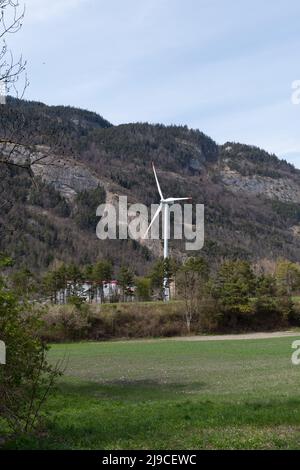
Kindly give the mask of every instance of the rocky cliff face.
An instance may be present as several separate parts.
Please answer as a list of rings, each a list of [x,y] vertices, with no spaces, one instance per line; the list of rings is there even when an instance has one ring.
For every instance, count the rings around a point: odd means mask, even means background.
[[[225,167],[220,173],[221,181],[224,185],[227,188],[234,193],[240,193],[258,196],[283,202],[300,204],[300,187],[299,182],[287,177],[283,178],[273,178],[265,176],[255,175],[245,176],[234,170],[232,170],[228,167]]]
[[[105,186],[103,182],[88,169],[81,164],[77,164],[73,159],[62,159],[58,157],[46,157],[39,163],[32,164],[32,169],[35,176],[40,178],[44,181],[51,185],[65,198],[69,201],[73,201],[76,195],[77,194],[85,190],[89,191],[96,188],[100,185]]]

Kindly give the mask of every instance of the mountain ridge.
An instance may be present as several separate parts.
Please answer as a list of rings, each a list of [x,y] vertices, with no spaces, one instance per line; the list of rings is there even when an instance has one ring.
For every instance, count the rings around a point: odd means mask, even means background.
[[[132,241],[125,242],[117,241],[100,242],[95,236],[96,218],[89,213],[90,224],[84,222],[84,213],[91,209],[80,205],[86,199],[92,201],[94,214],[99,201],[95,200],[98,186],[105,192],[105,200],[112,201],[119,195],[127,195],[129,202],[156,203],[158,198],[150,162],[155,162],[165,196],[192,196],[195,203],[205,203],[205,245],[201,254],[215,264],[226,258],[240,257],[257,264],[271,264],[280,256],[300,261],[300,171],[291,164],[254,146],[231,142],[220,145],[200,131],[181,126],[142,123],[114,125],[95,113],[70,107],[58,106],[51,107],[40,103],[9,99],[7,105],[1,108],[1,124],[0,135],[3,139],[13,131],[14,138],[25,149],[30,145],[30,158],[33,163],[37,154],[45,157],[31,167],[40,188],[34,189],[32,179],[21,170],[2,166],[1,171],[1,194],[5,194],[9,201],[0,211],[1,235],[0,250],[11,252],[19,265],[29,265],[35,269],[46,269],[56,262],[77,260],[81,263],[88,263],[109,256],[116,265],[133,259],[134,269],[142,273],[160,252],[160,242],[148,247]],[[23,225],[21,230],[15,211],[22,208],[29,212],[37,233],[33,233],[26,220],[21,217]],[[64,231],[56,219],[58,213],[64,223],[73,227],[70,234],[74,243],[62,236]],[[171,242],[171,253],[177,256],[186,256],[179,242]],[[6,233],[5,227],[8,223],[13,226],[13,237]],[[44,211],[44,222],[37,215],[39,208]],[[52,234],[48,239],[40,234],[44,230]],[[77,234],[72,224],[77,222]],[[82,242],[85,238],[88,246],[84,247]],[[50,256],[42,256],[41,250]],[[33,206],[38,210],[34,216]],[[16,122],[21,123],[17,129]]]

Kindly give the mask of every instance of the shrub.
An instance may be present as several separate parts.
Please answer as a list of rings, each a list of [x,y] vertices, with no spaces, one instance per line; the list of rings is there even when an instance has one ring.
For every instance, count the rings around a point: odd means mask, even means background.
[[[287,327],[289,324],[289,319],[293,314],[293,303],[289,297],[280,297],[276,298],[266,297],[261,297],[256,299],[254,305],[255,310],[254,325],[257,329],[268,329],[272,330],[273,329]]]
[[[27,433],[35,430],[42,418],[42,407],[59,373],[58,367],[52,367],[48,364],[46,356],[47,348],[37,334],[41,324],[39,314],[34,312],[25,302],[21,303],[11,290],[7,289],[0,279],[0,332],[1,340],[5,342],[7,350],[6,361],[5,365],[0,366],[0,415],[8,424],[10,430],[15,433]]]
[[[69,340],[73,341],[87,338],[88,336],[91,325],[90,310],[88,304],[67,304],[69,305],[57,306],[53,306],[45,311],[43,318],[44,324],[39,331],[43,339],[50,341],[60,341]]]
[[[298,303],[294,303],[293,306],[292,310],[288,313],[288,319],[289,325],[294,326],[300,326],[300,304]]]

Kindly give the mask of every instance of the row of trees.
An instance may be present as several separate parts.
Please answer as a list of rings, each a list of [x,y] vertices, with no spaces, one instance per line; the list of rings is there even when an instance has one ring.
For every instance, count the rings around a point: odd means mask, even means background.
[[[191,323],[195,317],[200,317],[202,328],[210,330],[215,329],[224,329],[231,330],[253,328],[269,328],[292,324],[298,324],[300,319],[299,314],[295,310],[291,295],[300,293],[300,266],[287,260],[279,260],[274,274],[255,273],[250,264],[244,261],[225,261],[213,275],[210,274],[208,265],[202,258],[190,258],[179,270],[177,275],[178,285],[178,295],[185,300],[185,313],[187,328],[190,332]]]
[[[101,260],[93,264],[79,266],[73,263],[69,265],[62,264],[56,269],[48,271],[40,278],[35,276],[28,270],[24,269],[13,273],[10,277],[10,282],[13,288],[18,292],[29,297],[43,296],[49,298],[56,299],[58,291],[66,288],[68,282],[74,285],[74,291],[71,295],[80,297],[80,286],[84,281],[95,282],[101,286],[104,281],[117,280],[121,289],[123,300],[131,293],[134,286],[136,300],[144,301],[154,299],[162,299],[162,287],[165,274],[176,287],[176,297],[181,299],[188,298],[195,300],[193,295],[202,296],[209,294],[214,298],[222,298],[223,304],[232,303],[240,305],[245,296],[250,299],[264,295],[273,297],[297,295],[300,291],[300,265],[284,259],[278,260],[273,274],[256,273],[249,263],[245,261],[224,261],[214,273],[210,271],[208,263],[201,257],[191,257],[182,263],[172,259],[165,260],[161,259],[157,260],[145,277],[136,276],[132,268],[126,264],[115,270],[111,260]]]
[[[102,260],[93,265],[90,264],[83,267],[82,268],[74,264],[67,265],[63,264],[57,269],[53,271],[50,271],[43,277],[41,287],[44,294],[54,300],[57,298],[57,292],[67,287],[67,282],[71,287],[71,297],[74,302],[76,297],[80,298],[82,294],[81,290],[81,286],[84,281],[92,282],[96,282],[102,291],[102,301],[103,299],[103,283],[111,281],[114,276],[114,271],[112,263],[106,260]],[[128,296],[134,283],[135,279],[134,274],[128,266],[121,266],[116,277],[121,288],[123,300]]]
[[[69,265],[62,264],[58,269],[52,270],[46,273],[42,279],[36,284],[35,291],[39,290],[49,298],[56,299],[58,291],[65,289],[68,283],[73,285],[72,298],[81,296],[80,286],[84,281],[95,282],[101,287],[103,282],[108,282],[114,279],[118,281],[118,284],[121,290],[121,298],[118,300],[124,300],[133,294],[133,286],[135,299],[139,301],[148,301],[152,299],[162,300],[163,296],[162,286],[165,275],[169,278],[171,282],[175,280],[176,276],[180,269],[180,263],[173,259],[164,260],[159,258],[153,266],[146,277],[135,275],[134,270],[129,266],[124,264],[119,268],[115,270],[111,261],[105,260],[98,261],[93,265],[91,264],[81,267],[73,263]],[[33,286],[27,271],[20,271],[24,274],[23,286],[29,285]],[[21,274],[16,274],[13,276],[18,278]],[[19,280],[15,284],[19,284]]]
[[[102,288],[102,282],[117,279],[121,290],[121,297],[113,299],[123,301],[134,294],[134,300],[143,301],[162,299],[162,291],[163,279],[167,271],[170,281],[175,283],[176,299],[184,302],[183,314],[188,333],[196,323],[203,330],[229,330],[261,328],[274,328],[297,323],[298,317],[292,299],[292,295],[296,296],[300,291],[300,266],[284,259],[278,260],[274,274],[269,274],[255,271],[248,262],[239,260],[223,262],[218,269],[212,272],[207,261],[200,257],[190,257],[183,263],[170,259],[166,260],[158,259],[146,277],[137,277],[129,266],[123,266],[115,272],[112,263],[106,260],[99,261],[95,264],[81,267],[74,265],[62,265],[55,270],[47,272],[36,285],[32,275],[27,271],[15,273],[10,280],[16,292],[22,286],[23,294],[34,296],[42,292],[43,296],[56,302],[58,291],[66,288],[68,282],[75,286],[69,297],[69,303],[80,305],[85,301],[79,286],[85,281],[94,281]]]

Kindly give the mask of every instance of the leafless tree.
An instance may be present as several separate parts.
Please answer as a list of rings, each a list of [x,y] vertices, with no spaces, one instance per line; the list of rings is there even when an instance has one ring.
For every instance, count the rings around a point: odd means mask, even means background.
[[[177,274],[178,291],[180,296],[185,301],[185,311],[184,315],[188,334],[190,334],[192,321],[201,313],[201,307],[205,294],[205,289],[208,276],[208,267],[205,261],[201,258],[188,258]]]
[[[29,83],[26,74],[26,62],[21,55],[16,61],[13,54],[9,48],[7,42],[9,35],[17,33],[21,28],[25,13],[25,4],[21,5],[18,0],[0,0],[0,101],[0,106],[4,106],[6,101],[6,95],[10,94],[18,98],[22,98]],[[30,159],[27,151],[27,158],[21,158],[21,144],[16,141],[16,135],[22,126],[22,116],[13,122],[8,122],[6,113],[2,112],[0,108],[0,164],[7,166],[15,166],[23,168],[30,171]]]
[[[17,167],[25,170],[33,177],[32,168],[34,164],[41,164],[54,165],[55,163],[53,156],[55,153],[55,148],[48,148],[44,147],[42,152],[35,147],[32,137],[25,132],[22,133],[25,123],[25,117],[21,112],[14,115],[14,119],[8,119],[6,114],[1,106],[5,105],[6,97],[8,94],[16,98],[22,99],[29,84],[26,73],[26,61],[21,56],[15,59],[13,53],[9,48],[7,40],[11,34],[15,34],[21,29],[25,14],[25,5],[17,0],[0,0],[0,165],[7,167]],[[56,147],[59,147],[62,136],[56,135]]]
[[[25,10],[25,6],[20,4],[17,0],[0,0],[0,39],[1,43],[0,50],[0,80],[2,91],[8,93],[14,92],[15,96],[19,96],[19,90],[18,83],[23,75],[24,81],[21,92],[21,95],[23,95],[28,84],[25,72],[26,63],[21,56],[16,60],[15,60],[12,52],[7,45],[7,37],[11,34],[18,32],[22,26],[22,22],[24,18]]]

